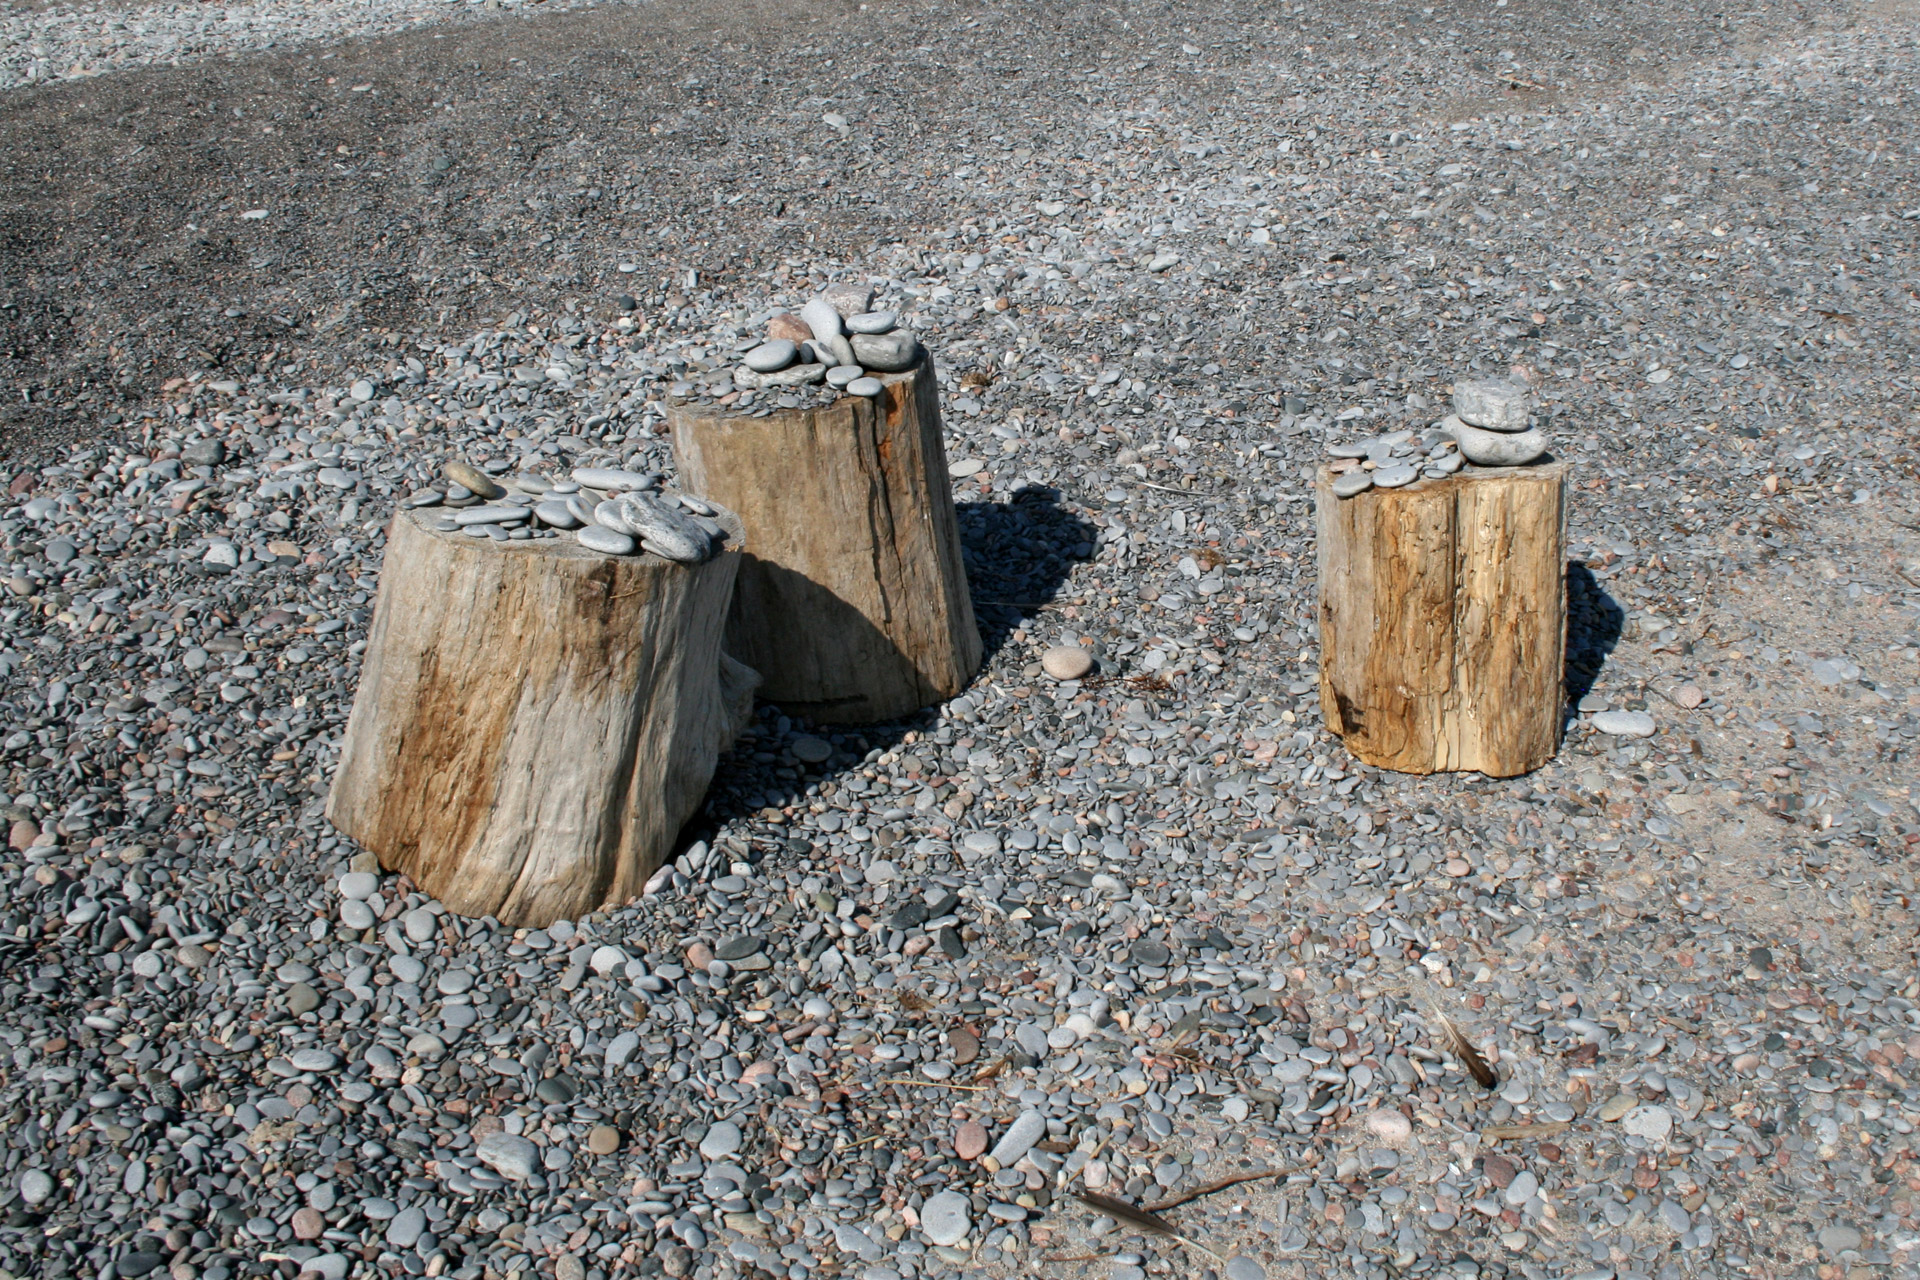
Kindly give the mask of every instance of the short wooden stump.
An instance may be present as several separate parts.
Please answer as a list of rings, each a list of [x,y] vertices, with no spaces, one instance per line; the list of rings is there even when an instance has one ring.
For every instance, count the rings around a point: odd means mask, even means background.
[[[739,514],[748,542],[726,632],[729,652],[763,676],[762,697],[821,722],[859,724],[897,718],[960,693],[978,669],[984,655],[968,592],[941,431],[937,384],[930,356],[910,371],[879,376],[885,388],[877,397],[845,395],[821,409],[777,409],[762,418],[702,405],[677,405],[668,411],[679,476],[686,489]]]
[[[1564,655],[1566,622],[1565,463],[1550,461],[1517,468],[1467,468],[1454,476],[1393,489],[1371,489],[1344,501],[1332,494],[1332,473],[1323,466],[1316,480],[1322,717],[1358,759],[1376,766],[1412,774],[1468,769],[1503,778],[1538,769],[1557,751],[1564,711]]]
[[[333,824],[457,913],[537,927],[635,897],[702,802],[718,760],[751,716],[753,676],[722,654],[723,627],[740,557],[738,523],[723,513],[730,547],[704,564],[686,566],[648,555],[613,557],[589,551],[571,537],[501,544],[430,528],[431,513],[401,511],[392,522],[361,676],[326,813]]]

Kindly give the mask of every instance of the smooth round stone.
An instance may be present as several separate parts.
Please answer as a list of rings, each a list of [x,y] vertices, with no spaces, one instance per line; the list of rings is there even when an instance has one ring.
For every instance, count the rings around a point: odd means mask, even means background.
[[[385,1233],[386,1243],[395,1249],[412,1249],[426,1229],[426,1218],[424,1209],[415,1204],[403,1209],[391,1219]]]
[[[983,1125],[975,1121],[968,1121],[960,1126],[955,1132],[953,1142],[955,1154],[963,1160],[970,1161],[975,1160],[986,1151],[989,1138],[989,1134]]]
[[[738,1126],[732,1122],[722,1121],[711,1126],[697,1147],[702,1157],[708,1160],[718,1160],[738,1152],[742,1144],[743,1136]]]
[[[651,489],[659,477],[652,473],[642,473],[615,468],[577,467],[571,473],[573,479],[583,486],[609,492]]]
[[[1335,477],[1331,483],[1331,489],[1335,496],[1342,499],[1351,498],[1373,487],[1373,473],[1362,470],[1354,470]]]
[[[1384,488],[1398,488],[1413,482],[1419,474],[1414,466],[1399,463],[1380,467],[1372,473],[1373,482],[1376,486]]]
[[[966,1238],[970,1229],[970,1203],[967,1197],[956,1191],[947,1190],[928,1198],[920,1209],[921,1230],[935,1246],[955,1246]]]
[[[610,1125],[600,1124],[592,1127],[588,1133],[586,1143],[588,1150],[595,1155],[608,1155],[617,1150],[621,1142],[621,1135],[618,1129]]]
[[[438,931],[438,917],[428,908],[422,907],[408,911],[403,918],[405,932],[408,939],[416,943],[424,943],[434,938]]]
[[[1448,452],[1432,459],[1425,464],[1426,470],[1444,475],[1450,475],[1459,471],[1465,464],[1465,457],[1457,450]]]
[[[322,1002],[320,995],[314,987],[303,981],[289,985],[286,995],[288,1011],[296,1017],[317,1010]]]
[[[398,981],[417,985],[425,975],[425,965],[419,960],[411,956],[395,955],[388,960],[388,969]]]
[[[874,335],[888,333],[895,327],[898,317],[895,311],[877,311],[860,313],[845,319],[845,327],[850,333],[858,335]]]
[[[839,311],[827,299],[816,297],[807,303],[799,313],[799,318],[807,325],[815,340],[822,343],[828,343],[843,332],[843,322]]]
[[[1266,1273],[1259,1262],[1243,1253],[1228,1257],[1224,1265],[1224,1274],[1227,1280],[1266,1280]]]
[[[442,1021],[449,1029],[458,1031],[467,1029],[477,1022],[479,1014],[472,1006],[464,1004],[448,1005],[442,1012]]]
[[[1528,420],[1529,390],[1525,386],[1502,379],[1476,379],[1456,383],[1453,395],[1454,412],[1464,422],[1475,427],[1502,432],[1521,432],[1527,429]]]
[[[573,1101],[577,1091],[570,1080],[560,1074],[540,1081],[534,1091],[535,1097],[544,1103],[553,1104],[563,1104]]]
[[[1399,1145],[1410,1140],[1413,1132],[1411,1121],[1400,1111],[1389,1108],[1380,1108],[1368,1114],[1366,1128],[1369,1134],[1390,1145]]]
[[[340,904],[339,917],[342,925],[349,929],[362,930],[373,928],[377,921],[375,914],[366,902],[356,899],[346,899]]]
[[[563,500],[548,500],[538,503],[533,509],[534,515],[545,525],[559,529],[576,529],[582,524]]]
[[[796,343],[786,339],[773,339],[751,349],[743,356],[743,363],[752,371],[764,373],[773,372],[786,368],[794,362],[798,354]]]
[[[364,900],[378,892],[380,883],[379,877],[373,873],[361,871],[350,871],[340,877],[338,884],[338,890],[345,899]]]
[[[1052,678],[1063,681],[1080,679],[1093,669],[1094,661],[1092,655],[1081,646],[1052,646],[1042,655],[1041,662],[1044,671]]]
[[[153,978],[159,976],[164,967],[164,957],[159,951],[148,950],[140,953],[134,957],[130,967],[135,975],[144,978]]]
[[[1456,416],[1443,420],[1442,427],[1452,434],[1466,460],[1480,466],[1518,466],[1534,461],[1547,451],[1546,435],[1538,429],[1514,432],[1481,429],[1466,423]]]
[[[1164,968],[1171,959],[1171,951],[1165,944],[1151,939],[1140,939],[1132,944],[1129,954],[1134,964],[1155,968]]]
[[[1361,442],[1339,442],[1328,446],[1327,452],[1329,456],[1338,459],[1361,459],[1367,457],[1370,441]]]
[[[47,1201],[53,1195],[56,1185],[54,1179],[47,1173],[38,1169],[29,1169],[20,1176],[18,1187],[22,1201],[29,1205],[38,1205]]]
[[[892,333],[854,336],[849,342],[858,363],[867,368],[884,372],[906,371],[919,361],[920,354],[918,341],[910,332],[898,331]]]
[[[793,739],[790,749],[795,758],[806,764],[822,764],[832,757],[833,751],[831,744],[820,738],[809,736],[803,736]]]
[[[855,364],[829,368],[825,376],[828,385],[837,388],[844,388],[866,376],[865,370]]]
[[[408,1056],[421,1058],[430,1061],[438,1061],[446,1053],[446,1045],[439,1037],[429,1032],[421,1032],[410,1038],[406,1047]]]
[[[847,384],[845,390],[850,394],[865,397],[872,397],[880,395],[884,390],[884,385],[879,379],[871,377],[861,377]]]
[[[589,959],[589,967],[597,974],[604,977],[618,969],[623,969],[629,958],[621,948],[610,945],[601,945],[593,951]]]
[[[632,536],[596,525],[586,526],[578,530],[576,536],[580,544],[592,550],[612,555],[631,555],[637,550],[638,543]]]
[[[1644,738],[1652,736],[1656,731],[1656,725],[1652,716],[1645,711],[1613,710],[1598,712],[1592,716],[1592,724],[1597,731],[1613,736]]]
[[[458,459],[448,461],[443,467],[443,474],[450,483],[461,487],[482,498],[490,501],[505,496],[505,489],[479,469]]]
[[[297,1049],[289,1055],[289,1062],[300,1071],[322,1073],[334,1070],[339,1064],[339,1057],[329,1050],[318,1048]]]
[[[474,1144],[474,1152],[487,1167],[504,1178],[512,1178],[517,1181],[534,1176],[535,1169],[540,1169],[540,1149],[520,1136],[499,1129]]]
[[[489,505],[460,510],[453,517],[457,526],[490,525],[524,522],[530,515],[529,508],[510,505]]]

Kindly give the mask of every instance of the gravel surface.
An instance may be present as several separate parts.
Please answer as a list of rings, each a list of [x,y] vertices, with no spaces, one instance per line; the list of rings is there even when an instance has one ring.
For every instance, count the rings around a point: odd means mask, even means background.
[[[1703,16],[1674,5],[1618,16],[1539,7],[1258,10],[1221,3],[1200,11],[978,7],[574,14],[21,91],[5,101],[12,430],[0,573],[0,780],[8,821],[0,1268],[14,1276],[814,1276],[1086,1275],[1913,1278],[1916,1274],[1915,734],[1920,734],[1920,495],[1915,494],[1915,39],[1910,6]],[[669,472],[666,398],[716,392],[778,313],[856,279],[933,353],[987,667],[966,694],[907,723],[841,733],[761,710],[656,895],[532,933],[449,916],[329,830],[321,816],[393,506],[461,457],[497,475],[602,466]],[[1304,476],[1333,442],[1429,427],[1469,376],[1526,380],[1557,455],[1576,462],[1568,736],[1556,762],[1526,779],[1408,778],[1361,767],[1322,731],[1316,706],[1311,519]],[[1114,1224],[1071,1190],[1148,1203],[1263,1170],[1277,1173],[1165,1211],[1206,1254]],[[1448,1015],[1499,1076],[1481,1090],[1435,1028]]]

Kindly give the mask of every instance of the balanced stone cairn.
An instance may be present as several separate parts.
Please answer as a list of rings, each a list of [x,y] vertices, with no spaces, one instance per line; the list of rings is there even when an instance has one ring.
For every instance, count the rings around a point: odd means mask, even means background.
[[[554,480],[530,472],[509,477],[505,485],[464,461],[454,460],[444,466],[447,489],[418,491],[403,502],[402,507],[446,509],[431,528],[504,543],[553,538],[570,531],[582,546],[608,555],[626,556],[644,552],[682,564],[702,564],[720,551],[727,535],[710,505],[690,495],[662,493],[659,474],[598,467],[575,467],[568,479]]]
[[[733,377],[734,386],[743,393],[819,385],[830,392],[872,397],[882,393],[882,382],[870,374],[900,372],[912,368],[922,356],[915,336],[898,328],[898,314],[890,310],[872,311],[873,291],[864,285],[841,285],[830,288],[807,303],[798,314],[779,312],[770,318],[766,340],[745,351]]]
[[[1374,487],[1397,488],[1421,478],[1440,479],[1458,472],[1467,462],[1482,467],[1514,467],[1533,462],[1545,453],[1547,444],[1543,431],[1530,425],[1530,396],[1527,387],[1500,378],[1458,382],[1453,392],[1454,413],[1424,431],[1401,430],[1362,441],[1330,445],[1333,494],[1345,500]]]

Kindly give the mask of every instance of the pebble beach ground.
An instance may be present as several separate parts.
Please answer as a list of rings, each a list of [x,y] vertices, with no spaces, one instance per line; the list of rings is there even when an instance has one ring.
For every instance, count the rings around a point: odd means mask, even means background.
[[[1497,0],[1489,6],[869,6],[488,13],[390,35],[383,16],[274,43],[210,27],[179,68],[158,35],[103,21],[95,76],[5,94],[7,501],[0,513],[0,798],[9,828],[0,919],[0,1270],[13,1277],[514,1277],[1397,1276],[1910,1278],[1920,1274],[1914,752],[1920,721],[1920,493],[1916,493],[1916,11],[1904,4],[1604,13]],[[760,710],[657,895],[533,932],[448,915],[331,831],[322,815],[396,503],[460,457],[496,475],[600,466],[671,472],[663,409],[673,395],[723,396],[773,314],[844,281],[868,283],[938,362],[951,475],[988,664],[965,694],[904,723],[843,732]],[[1526,380],[1556,456],[1574,463],[1568,731],[1556,761],[1526,778],[1405,777],[1360,766],[1320,727],[1309,472],[1335,442],[1432,425],[1458,379]],[[1165,1209],[1190,1246],[1114,1223],[1073,1191],[1154,1205],[1246,1173],[1267,1175]],[[14,5],[6,18],[8,83],[84,11]],[[1498,1074],[1483,1090],[1438,1032],[1448,1014]]]

